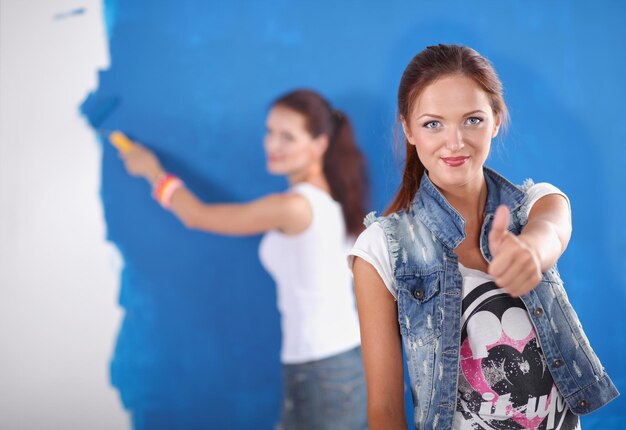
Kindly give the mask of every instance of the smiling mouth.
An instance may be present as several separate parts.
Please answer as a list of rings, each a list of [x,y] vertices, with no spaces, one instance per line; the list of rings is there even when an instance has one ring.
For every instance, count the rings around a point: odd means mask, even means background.
[[[442,157],[441,160],[447,165],[453,167],[457,167],[462,165],[471,157],[467,156],[461,156],[459,157]]]

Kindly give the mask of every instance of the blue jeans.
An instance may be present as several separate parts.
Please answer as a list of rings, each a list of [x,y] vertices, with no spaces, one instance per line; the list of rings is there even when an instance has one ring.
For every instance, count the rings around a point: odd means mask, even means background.
[[[361,348],[356,348],[324,359],[298,364],[287,364],[283,366],[283,377],[284,393],[281,430],[354,430],[367,428],[366,389],[362,359]]]

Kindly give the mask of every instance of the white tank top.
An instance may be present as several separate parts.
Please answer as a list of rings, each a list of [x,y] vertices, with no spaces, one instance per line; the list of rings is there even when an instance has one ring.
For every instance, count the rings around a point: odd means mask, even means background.
[[[345,263],[347,252],[352,244],[347,238],[341,206],[324,191],[308,183],[299,183],[289,190],[304,196],[310,203],[313,215],[311,225],[301,234],[289,236],[275,230],[265,234],[260,244],[259,255],[263,265],[273,278],[277,286],[278,308],[281,314],[282,342],[281,361],[286,364],[301,363],[325,358],[348,350],[360,345],[360,335],[350,272]]]

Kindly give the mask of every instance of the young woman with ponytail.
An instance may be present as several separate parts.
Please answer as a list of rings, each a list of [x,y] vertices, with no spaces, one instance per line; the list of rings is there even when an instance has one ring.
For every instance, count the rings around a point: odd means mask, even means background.
[[[268,172],[286,176],[291,187],[285,192],[266,196],[245,204],[206,204],[193,195],[180,179],[164,171],[155,155],[141,144],[135,144],[121,155],[130,174],[144,177],[152,183],[155,198],[181,220],[187,228],[227,235],[250,235],[264,233],[259,252],[262,263],[276,282],[283,338],[281,353],[284,381],[284,396],[281,429],[363,429],[367,427],[365,409],[366,401],[358,322],[349,270],[345,266],[345,256],[353,239],[361,232],[365,206],[368,193],[365,161],[356,144],[348,118],[313,90],[296,90],[280,97],[272,105],[267,117],[267,133],[264,140]]]

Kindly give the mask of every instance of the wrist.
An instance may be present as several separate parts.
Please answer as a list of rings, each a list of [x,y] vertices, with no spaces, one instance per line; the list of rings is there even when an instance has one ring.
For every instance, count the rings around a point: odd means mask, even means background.
[[[175,176],[164,172],[154,184],[153,189],[153,196],[157,202],[166,209],[170,209],[171,202],[174,192],[180,188],[184,187],[184,182]]]
[[[167,173],[166,171],[159,167],[159,168],[155,169],[147,174],[145,177],[150,183],[153,189],[154,188],[155,188],[159,182]]]

